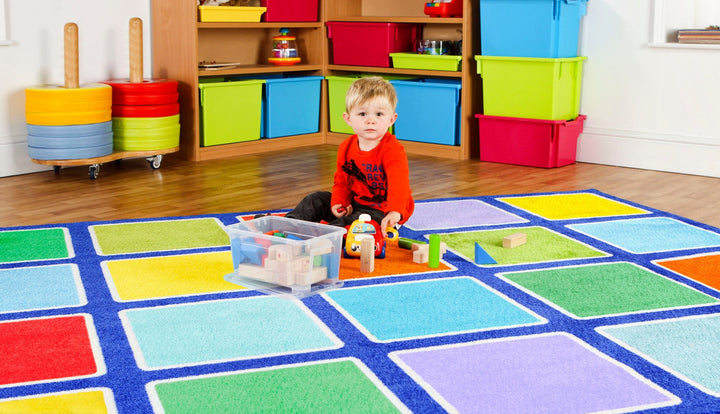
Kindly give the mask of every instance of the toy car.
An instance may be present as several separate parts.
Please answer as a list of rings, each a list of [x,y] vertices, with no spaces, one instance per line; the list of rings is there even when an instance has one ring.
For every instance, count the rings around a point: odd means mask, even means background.
[[[347,229],[344,253],[346,257],[360,257],[360,245],[363,238],[373,238],[375,241],[375,258],[385,258],[385,237],[378,224],[371,220],[369,214],[361,214],[358,219],[353,222]]]

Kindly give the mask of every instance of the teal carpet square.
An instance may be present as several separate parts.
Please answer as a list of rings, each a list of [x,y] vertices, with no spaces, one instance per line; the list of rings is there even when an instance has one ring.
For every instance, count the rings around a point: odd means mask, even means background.
[[[61,264],[59,265],[15,268],[0,270],[0,313],[82,306],[88,302],[81,282],[78,267],[73,264]]]
[[[709,394],[720,397],[720,340],[720,315],[712,314],[679,318],[600,327],[596,328],[598,332],[630,350]]]
[[[349,288],[328,292],[324,294],[345,316],[372,340],[382,342],[461,333],[539,324],[547,321],[476,280],[468,277],[453,278]]]
[[[320,320],[299,302],[266,296],[241,299],[213,301],[127,310],[121,312],[120,316],[134,351],[138,365],[147,370],[203,364],[331,349],[340,347],[341,343]]]
[[[671,218],[659,217],[632,219],[570,225],[567,227],[629,252],[638,254],[720,246],[720,234],[696,227]]]

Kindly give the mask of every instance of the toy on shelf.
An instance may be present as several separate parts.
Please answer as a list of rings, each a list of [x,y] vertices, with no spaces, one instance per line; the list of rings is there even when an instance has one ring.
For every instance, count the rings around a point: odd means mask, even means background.
[[[425,3],[424,13],[431,17],[462,17],[463,13],[463,5],[462,0],[437,0],[437,1]]]
[[[296,37],[289,35],[289,28],[280,28],[280,35],[274,36],[272,42],[272,56],[267,60],[272,64],[284,66],[293,65],[299,63],[302,59],[298,56],[298,52],[296,42]]]

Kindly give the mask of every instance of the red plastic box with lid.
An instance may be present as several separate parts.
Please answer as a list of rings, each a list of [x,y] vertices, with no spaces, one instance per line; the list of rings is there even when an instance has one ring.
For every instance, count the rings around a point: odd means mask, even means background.
[[[548,168],[559,167],[575,163],[576,159],[577,139],[582,131],[586,115],[580,115],[571,121],[557,120],[546,120],[479,115],[475,115],[479,123],[479,132],[480,160],[483,161]]]
[[[332,57],[332,64],[380,67],[391,67],[390,53],[401,52],[412,52],[416,41],[421,39],[422,29],[422,24],[405,23],[347,22],[331,21],[326,23],[328,27],[328,37],[331,41]]]

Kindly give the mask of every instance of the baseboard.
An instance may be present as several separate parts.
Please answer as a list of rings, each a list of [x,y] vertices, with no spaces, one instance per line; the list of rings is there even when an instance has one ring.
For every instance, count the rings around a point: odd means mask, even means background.
[[[41,171],[45,171],[52,168],[47,166],[34,164],[29,157],[27,149],[27,142],[24,141],[20,142],[0,142],[0,177],[4,177]],[[6,139],[1,141],[10,141]]]
[[[644,132],[594,128],[585,128],[578,141],[577,161],[591,163],[706,176],[720,177],[720,138],[682,136]]]

